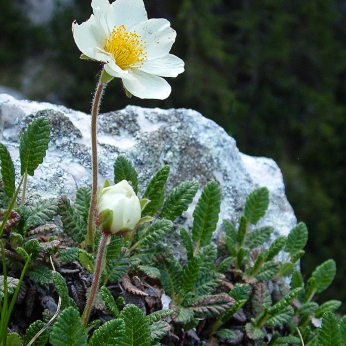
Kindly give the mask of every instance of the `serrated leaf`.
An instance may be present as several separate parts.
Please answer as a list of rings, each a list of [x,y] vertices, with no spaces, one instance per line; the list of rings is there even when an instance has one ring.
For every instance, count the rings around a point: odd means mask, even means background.
[[[61,217],[61,221],[62,221],[65,232],[76,242],[80,243],[85,240],[86,228],[86,224],[78,213],[75,213],[73,209],[70,204],[70,202],[66,196],[61,196],[58,201],[58,212]]]
[[[168,196],[161,212],[160,217],[173,221],[185,211],[187,210],[189,205],[192,201],[197,192],[198,188],[198,183],[194,181],[188,181],[183,183],[182,183],[172,190]]]
[[[239,300],[248,299],[250,295],[250,285],[248,284],[236,284],[233,289],[229,292],[229,295],[237,301]]]
[[[126,273],[129,266],[130,261],[129,256],[129,252],[127,248],[122,248],[121,252],[119,254],[116,259],[111,260],[107,260],[106,268],[107,276],[107,281],[109,280],[110,283],[115,283],[119,282]]]
[[[200,260],[200,276],[202,276],[208,273],[215,268],[215,263],[217,255],[217,248],[216,244],[212,243],[199,249],[197,256],[199,256]]]
[[[29,255],[24,248],[18,246],[16,249],[16,253],[20,256],[21,256],[24,261],[26,261],[29,257]]]
[[[95,259],[93,255],[82,249],[79,249],[78,256],[78,260],[81,265],[87,270],[91,273],[95,272],[94,271],[94,267]]]
[[[286,277],[291,275],[293,271],[294,266],[293,263],[289,262],[285,262],[283,263],[282,263],[281,267],[277,274],[276,274],[275,278],[277,278],[281,276],[286,276]]]
[[[242,215],[240,219],[238,230],[237,239],[238,247],[243,247],[246,235],[247,235],[248,227],[250,225],[244,215]]]
[[[134,247],[141,246],[142,248],[151,247],[155,244],[160,240],[161,240],[164,235],[173,227],[173,223],[168,220],[162,219],[156,221],[150,225],[146,231],[140,235],[138,242],[136,243]]]
[[[160,341],[168,332],[171,328],[169,324],[167,322],[163,321],[159,321],[154,323],[150,326],[151,339],[151,343],[154,343]]]
[[[286,323],[293,317],[294,313],[294,311],[292,307],[291,306],[287,306],[287,307],[281,310],[273,316],[269,317],[267,321],[266,320],[266,325],[271,326],[280,326]]]
[[[315,317],[318,318],[324,317],[323,316],[323,314],[327,312],[335,312],[341,305],[342,304],[341,301],[335,300],[331,300],[324,303],[317,308],[315,312]]]
[[[119,319],[114,319],[107,322],[94,331],[93,335],[92,335],[88,344],[90,346],[107,346],[122,345],[125,331],[125,324],[123,320]]]
[[[231,222],[225,219],[224,219],[222,223],[223,224],[223,228],[225,232],[226,236],[228,236],[232,241],[235,245],[237,238],[237,233],[236,229],[231,223]]]
[[[26,220],[24,224],[24,232],[34,227],[40,226],[45,224],[50,221],[52,221],[53,217],[57,215],[57,199],[53,198],[51,199],[47,199],[34,203],[30,208],[30,216]]]
[[[236,243],[233,239],[227,236],[223,236],[225,237],[223,238],[225,242],[229,252],[231,255],[232,256],[236,257],[237,256]]]
[[[221,329],[216,332],[216,335],[220,338],[228,340],[232,340],[232,339],[236,338],[236,334],[232,331],[229,329]]]
[[[230,309],[233,304],[234,306],[235,300],[226,293],[219,293],[221,294],[209,295],[201,297],[195,302],[191,305],[191,309],[195,311],[198,316],[208,318],[214,317],[220,315]]]
[[[294,270],[296,271],[293,271],[290,285],[290,289],[292,290],[299,287],[303,287],[304,284],[302,275],[300,271],[298,270]]]
[[[181,280],[182,268],[178,261],[172,256],[169,257],[158,263],[158,268],[161,274],[161,283],[164,289],[166,294],[172,297],[179,293],[181,285]]]
[[[304,248],[307,242],[308,238],[308,231],[306,225],[302,222],[301,222],[291,230],[287,237],[287,241],[286,243],[285,250],[284,251],[288,253],[290,257],[294,256],[296,253]]]
[[[149,325],[151,325],[159,321],[163,318],[170,316],[173,312],[173,310],[169,309],[167,310],[159,310],[152,313],[146,316],[147,321]]]
[[[129,160],[125,157],[121,155],[119,155],[116,160],[114,164],[114,183],[116,184],[124,180],[128,181],[132,186],[133,189],[136,195],[138,192],[138,177],[137,173],[130,160]]]
[[[50,132],[49,121],[46,117],[41,117],[36,119],[31,123],[28,126],[21,136],[19,150],[21,166],[21,175],[26,173],[32,176],[34,175],[34,172],[38,165],[42,163],[45,156],[48,148],[48,144],[50,140]]]
[[[29,273],[29,276],[31,280],[37,283],[44,284],[49,284],[53,282],[52,277],[52,272],[48,267],[41,265],[33,267]]]
[[[6,337],[6,346],[22,346],[22,340],[18,333],[8,333]]]
[[[159,170],[151,180],[149,183],[143,196],[143,198],[146,198],[150,200],[150,203],[146,205],[146,206],[142,212],[142,216],[148,215],[153,216],[160,208],[163,202],[165,195],[165,191],[164,187],[168,178],[170,168],[167,164]]]
[[[254,289],[252,299],[252,306],[256,313],[259,314],[262,312],[264,305],[265,304],[269,306],[272,305],[271,293],[270,292],[267,286],[264,282],[261,282],[254,286]]]
[[[9,294],[12,294],[16,288],[19,282],[19,279],[13,277],[7,276],[7,290]],[[3,297],[4,289],[4,276],[2,275],[0,275],[0,297]]]
[[[216,229],[219,217],[220,208],[221,202],[221,191],[219,185],[214,181],[212,181],[207,183],[207,184],[204,188],[193,213],[193,218],[194,218],[192,230],[192,239],[197,242],[197,247],[199,246],[203,247],[209,244],[213,233]]]
[[[84,221],[86,223],[87,223],[89,212],[91,196],[91,188],[89,187],[81,187],[77,189],[74,205],[75,210],[77,211]]]
[[[200,258],[198,257],[194,257],[190,260],[189,260],[187,264],[183,270],[182,275],[181,287],[182,291],[187,292],[190,290],[197,280],[199,274],[200,268]]]
[[[318,345],[321,346],[342,346],[342,341],[340,331],[339,329],[337,320],[334,314],[330,312],[328,312],[324,314],[321,327],[318,334]]]
[[[107,287],[103,286],[102,286],[100,290],[100,293],[105,304],[108,310],[112,313],[113,317],[117,318],[119,314],[119,310],[117,305],[111,293]]]
[[[140,270],[144,273],[151,278],[156,279],[160,279],[161,275],[159,270],[155,267],[148,265],[139,265],[138,268]]]
[[[271,261],[273,262],[267,262],[263,264],[256,277],[259,280],[268,281],[274,277],[278,272],[280,268],[280,263]]]
[[[31,340],[41,329],[45,327],[46,323],[45,323],[40,320],[36,321],[30,325],[26,331],[24,339],[24,345],[27,345]],[[43,331],[41,335],[39,335],[32,345],[33,346],[45,346],[48,341],[49,335],[49,328],[48,328]]]
[[[135,305],[130,304],[125,306],[120,315],[120,317],[125,323],[124,336],[122,346],[150,346],[151,344],[150,328],[148,323],[143,312]]]
[[[41,249],[40,245],[37,239],[30,239],[24,244],[24,248],[28,255],[31,255],[31,259],[34,260],[37,258]]]
[[[336,266],[334,260],[331,259],[326,261],[316,268],[312,274],[310,279],[308,280],[308,284],[306,290],[306,294],[304,300],[306,303],[313,296],[315,292],[319,293],[326,289],[332,282],[335,276],[336,272]]]
[[[268,309],[268,314],[272,316],[276,315],[279,311],[284,309],[291,304],[291,303],[300,293],[302,289],[303,288],[296,288],[289,293],[282,299],[273,306],[272,307]]]
[[[296,263],[305,253],[305,251],[303,250],[301,250],[296,253],[295,254],[295,255],[291,257],[291,261],[292,263]]]
[[[79,313],[75,308],[69,307],[60,313],[56,321],[53,326],[49,341],[53,346],[87,346],[87,334],[84,327],[80,317]]]
[[[180,235],[183,241],[183,244],[186,250],[187,254],[187,257],[189,261],[193,256],[193,246],[189,233],[183,228],[181,228],[180,231]]]
[[[77,259],[78,257],[79,252],[79,248],[67,248],[59,251],[60,259],[63,262],[69,262]]]
[[[255,190],[247,196],[246,201],[245,207],[244,214],[248,222],[255,225],[265,214],[267,210],[269,203],[269,190],[265,187]]]
[[[216,271],[219,273],[223,273],[227,271],[234,262],[235,261],[235,257],[227,257],[217,266]]]
[[[106,252],[106,259],[109,260],[117,258],[117,257],[121,251],[122,245],[123,247],[124,239],[121,237],[119,237],[115,235],[111,237],[110,242],[107,247]]]
[[[244,306],[247,301],[247,299],[241,299],[237,301],[236,302],[227,312],[222,315],[221,320],[224,324],[226,322],[231,318],[232,318],[234,314]]]
[[[52,280],[58,293],[58,294],[61,298],[61,310],[71,306],[75,308],[75,309],[79,309],[73,299],[70,298],[68,294],[68,288],[64,277],[59,273],[53,270],[52,275]]]
[[[300,338],[289,335],[290,336],[285,336],[277,339],[275,345],[300,345],[301,343],[301,342]]]
[[[264,338],[265,334],[261,329],[255,326],[251,323],[247,323],[245,326],[246,333],[249,338],[256,341],[256,340],[260,340],[260,339]]]
[[[181,307],[177,305],[176,305],[174,301],[172,301],[170,305],[170,306],[173,310],[172,318],[175,323],[180,323],[184,325],[185,325],[192,321],[192,320],[194,316],[194,312],[192,309],[188,308]]]
[[[269,226],[266,226],[253,230],[247,234],[246,241],[247,246],[251,249],[255,248],[264,244],[270,240],[270,237],[274,230],[274,228]]]
[[[308,302],[310,303],[303,304],[299,310],[299,314],[302,315],[313,315],[317,308],[318,308],[318,304],[314,302]]]
[[[0,142],[0,147],[1,175],[4,186],[4,189],[7,197],[11,199],[14,194],[15,190],[15,171],[13,162],[9,153],[5,145],[1,143]]]
[[[346,343],[346,315],[342,317],[339,322],[339,328],[342,341],[342,345],[345,345]]]
[[[265,254],[265,262],[268,262],[273,260],[279,253],[284,247],[286,243],[286,237],[284,236],[278,236],[273,242]]]

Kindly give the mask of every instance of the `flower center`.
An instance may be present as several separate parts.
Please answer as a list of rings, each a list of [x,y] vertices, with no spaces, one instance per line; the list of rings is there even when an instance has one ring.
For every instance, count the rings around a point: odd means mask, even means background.
[[[132,68],[137,68],[140,66],[134,66],[134,64],[142,61],[146,58],[146,54],[143,49],[144,49],[143,42],[139,35],[135,32],[127,32],[124,24],[117,27],[115,26],[112,31],[109,39],[106,39],[105,50],[113,55],[116,63],[121,69]]]

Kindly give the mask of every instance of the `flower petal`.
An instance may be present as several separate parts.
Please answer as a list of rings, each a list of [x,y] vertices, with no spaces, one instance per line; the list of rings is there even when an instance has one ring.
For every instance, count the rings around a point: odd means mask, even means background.
[[[175,40],[176,36],[176,32],[170,26],[170,22],[165,19],[151,19],[146,21],[145,21],[138,24],[131,29],[131,32],[135,31],[140,36],[144,43],[146,54],[147,52],[147,59],[149,60],[158,58],[164,56],[168,54]]]
[[[110,31],[108,27],[106,20],[106,16],[107,12],[110,7],[109,1],[107,0],[92,0],[91,7],[92,5],[94,15],[98,20],[104,29],[105,32],[108,38]]]
[[[110,6],[110,4],[108,0],[92,0],[91,5],[93,9],[94,10],[98,8],[100,8],[103,13],[105,14]]]
[[[165,99],[169,96],[171,92],[171,88],[167,81],[160,77],[140,71],[139,69],[133,69],[129,71],[129,75],[122,79],[124,85],[127,90],[132,94],[137,97],[144,99]]]
[[[85,22],[79,25],[78,23],[74,22],[72,25],[72,30],[75,42],[80,51],[89,57],[96,60],[104,61],[104,58],[101,58],[100,53],[97,48],[103,49],[105,41],[107,36],[102,25],[94,15],[90,15],[92,16]]]
[[[159,76],[166,77],[175,77],[180,73],[184,72],[184,61],[176,56],[171,54],[156,59],[143,61],[141,66],[139,68],[141,71]]]
[[[109,55],[108,58],[107,62],[108,62],[104,67],[105,71],[110,75],[119,78],[126,78],[126,76],[130,73],[126,70],[123,70],[117,65],[116,64],[113,57]]]
[[[110,6],[107,12],[107,23],[110,30],[111,30],[116,26],[124,25],[128,31],[134,26],[139,23],[148,19],[143,0],[115,0]]]

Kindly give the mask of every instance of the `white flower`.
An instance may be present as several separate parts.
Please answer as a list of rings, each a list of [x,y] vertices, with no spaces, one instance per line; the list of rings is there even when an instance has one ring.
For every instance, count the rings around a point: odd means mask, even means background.
[[[110,76],[121,78],[124,86],[130,93],[140,98],[166,99],[171,91],[171,87],[162,77],[175,77],[184,71],[184,62],[179,58],[169,53],[177,33],[170,27],[170,23],[165,19],[148,19],[143,0],[116,0],[111,4],[106,0],[92,0],[93,13],[89,19],[81,24],[73,23],[72,28],[74,39],[81,52],[89,58],[105,63],[104,69]]]
[[[133,189],[125,179],[115,185],[103,189],[97,207],[98,214],[108,209],[113,212],[113,219],[109,230],[114,234],[125,228],[132,229],[137,223],[141,217],[141,208],[139,200]]]

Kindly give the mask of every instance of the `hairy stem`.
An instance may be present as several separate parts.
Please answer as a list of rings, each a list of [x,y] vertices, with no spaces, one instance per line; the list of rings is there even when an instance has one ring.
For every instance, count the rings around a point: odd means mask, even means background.
[[[108,242],[111,235],[110,233],[101,232],[101,236],[98,249],[95,265],[93,280],[91,287],[89,296],[82,317],[84,326],[86,326],[88,322],[89,318],[94,302],[98,288],[102,271],[105,254]]]
[[[94,247],[94,236],[93,232],[94,228],[94,215],[96,211],[97,194],[98,182],[98,170],[97,147],[97,119],[101,98],[106,84],[99,81],[95,92],[93,101],[92,105],[91,134],[92,163],[92,189],[88,220],[88,225],[86,237],[86,244],[93,249]]]

